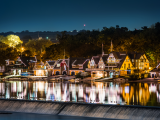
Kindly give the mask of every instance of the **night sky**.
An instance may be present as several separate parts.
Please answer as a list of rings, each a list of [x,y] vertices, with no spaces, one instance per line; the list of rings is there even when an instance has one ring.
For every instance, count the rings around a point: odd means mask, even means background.
[[[160,0],[1,0],[0,5],[0,32],[6,32],[11,31],[16,32],[20,32],[24,30],[35,31],[64,31],[80,30],[84,29],[84,24],[86,24],[86,30],[98,29],[100,30],[104,27],[109,27],[118,25],[121,27],[126,27],[130,30],[139,29],[144,26],[148,26],[149,27],[157,22],[160,22]]]

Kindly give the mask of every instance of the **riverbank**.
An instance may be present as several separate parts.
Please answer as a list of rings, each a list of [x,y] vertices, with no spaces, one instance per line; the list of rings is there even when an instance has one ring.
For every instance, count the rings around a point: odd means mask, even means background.
[[[61,102],[41,101],[20,100],[19,100],[1,99],[0,100],[0,111],[3,112],[11,112],[26,113],[45,114],[51,115],[70,116],[76,116],[87,117],[100,118],[126,119],[160,119],[160,107],[155,107],[137,106],[133,106],[119,105],[115,105],[95,104],[81,103]]]

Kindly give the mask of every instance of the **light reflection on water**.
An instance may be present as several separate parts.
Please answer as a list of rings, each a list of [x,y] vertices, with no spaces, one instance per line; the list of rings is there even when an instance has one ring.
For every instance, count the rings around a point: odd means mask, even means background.
[[[160,90],[160,84],[158,83],[121,83],[105,82],[101,82],[79,83],[55,82],[41,81],[10,81],[6,82],[1,82],[0,85],[0,98],[13,99],[19,99],[40,100],[52,101],[79,102],[95,103],[112,104],[120,104],[133,105],[154,106],[160,106],[160,94],[159,96]]]

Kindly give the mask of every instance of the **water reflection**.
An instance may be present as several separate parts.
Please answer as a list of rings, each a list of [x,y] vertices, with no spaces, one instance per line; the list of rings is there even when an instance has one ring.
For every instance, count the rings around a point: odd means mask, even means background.
[[[79,102],[95,103],[112,104],[119,104],[134,105],[155,106],[160,106],[160,84],[158,83],[125,83],[101,82],[79,83],[62,83],[42,81],[10,81],[8,82],[1,82],[0,85],[0,96],[1,98],[12,99],[24,99],[37,100],[58,101]]]

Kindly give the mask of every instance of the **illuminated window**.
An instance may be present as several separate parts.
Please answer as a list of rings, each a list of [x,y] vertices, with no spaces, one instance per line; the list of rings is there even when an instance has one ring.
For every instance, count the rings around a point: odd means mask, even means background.
[[[134,62],[134,59],[132,59],[132,62]]]
[[[90,66],[94,66],[95,63],[93,59],[92,59],[90,63]]]

